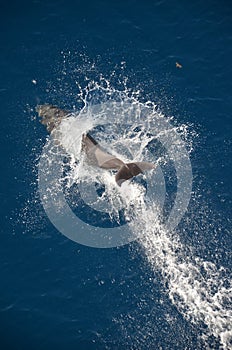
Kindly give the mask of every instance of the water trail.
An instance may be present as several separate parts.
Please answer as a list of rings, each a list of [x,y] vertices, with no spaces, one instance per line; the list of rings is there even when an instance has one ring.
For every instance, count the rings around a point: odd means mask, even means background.
[[[222,267],[218,268],[212,262],[206,261],[196,257],[191,258],[187,254],[186,250],[174,233],[167,232],[158,221],[153,219],[153,213],[155,208],[143,208],[147,211],[142,216],[138,217],[139,225],[135,220],[133,223],[133,229],[139,229],[144,231],[144,236],[140,239],[140,243],[144,248],[144,252],[152,268],[161,272],[163,280],[166,284],[167,292],[171,301],[186,318],[201,328],[202,323],[208,327],[202,333],[207,345],[207,340],[210,334],[219,339],[224,349],[230,349],[232,336],[231,324],[232,314],[230,306],[231,304],[232,291],[230,282],[227,277],[227,271]]]

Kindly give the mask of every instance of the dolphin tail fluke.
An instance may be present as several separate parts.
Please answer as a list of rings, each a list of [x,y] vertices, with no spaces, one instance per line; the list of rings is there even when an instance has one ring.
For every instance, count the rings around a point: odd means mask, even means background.
[[[154,169],[156,167],[155,164],[150,163],[146,162],[135,162],[133,163],[129,163],[125,164],[120,168],[115,177],[116,183],[120,186],[121,186],[123,182],[130,179],[139,174],[144,172],[145,171]]]

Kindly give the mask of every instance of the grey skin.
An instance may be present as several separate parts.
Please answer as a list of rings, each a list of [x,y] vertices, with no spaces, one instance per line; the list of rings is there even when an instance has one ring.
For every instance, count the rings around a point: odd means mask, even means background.
[[[57,107],[49,104],[45,104],[43,105],[39,105],[36,107],[36,111],[41,118],[40,122],[44,125],[46,126],[48,132],[50,133],[55,129],[58,127],[62,120],[70,115],[70,112],[60,109]]]
[[[82,135],[82,151],[85,153],[88,164],[104,169],[108,170],[113,169],[117,170],[115,178],[117,185],[121,186],[123,182],[130,179],[135,176],[142,173],[147,170],[151,170],[155,168],[154,164],[146,162],[139,162],[125,163],[121,160],[113,155],[105,151],[93,137],[88,133]],[[46,104],[44,105],[38,105],[36,108],[37,113],[41,119],[41,123],[46,126],[48,132],[51,133],[57,128],[63,119],[67,118],[71,113],[52,105]]]

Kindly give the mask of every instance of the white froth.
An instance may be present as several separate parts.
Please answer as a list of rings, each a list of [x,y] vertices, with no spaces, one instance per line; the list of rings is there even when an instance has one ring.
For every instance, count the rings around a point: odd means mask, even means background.
[[[150,265],[154,271],[159,270],[168,288],[167,292],[171,301],[175,305],[185,318],[194,323],[203,323],[208,327],[204,332],[205,342],[212,335],[219,339],[224,349],[229,349],[232,336],[231,322],[232,318],[232,313],[228,306],[231,296],[231,286],[223,287],[221,272],[214,264],[201,259],[187,256],[184,247],[174,232],[170,232],[159,223],[160,211],[154,201],[146,202],[144,188],[137,182],[125,182],[120,189],[115,183],[113,173],[85,165],[81,156],[81,140],[82,134],[100,125],[108,123],[109,125],[104,132],[98,132],[104,146],[125,161],[132,160],[158,161],[148,152],[143,151],[154,136],[149,135],[149,119],[165,120],[165,116],[155,111],[155,106],[151,101],[148,105],[153,107],[149,116],[145,120],[141,114],[141,105],[145,108],[147,104],[142,105],[136,98],[129,99],[126,94],[121,102],[122,111],[124,104],[128,109],[128,103],[133,102],[134,122],[128,129],[126,113],[110,116],[107,110],[101,109],[93,116],[92,109],[86,110],[87,101],[85,101],[85,110],[64,120],[59,129],[59,139],[68,154],[72,156],[71,169],[68,175],[68,183],[70,187],[75,183],[79,183],[82,196],[87,204],[91,205],[94,209],[107,212],[115,216],[121,208],[128,208],[126,215],[133,216],[133,220],[129,224],[129,229],[136,233],[143,233],[140,243],[144,249],[144,253]],[[105,185],[105,191],[102,197],[97,196],[93,185],[95,181]],[[184,124],[179,129],[183,138],[187,137],[188,129]],[[172,152],[178,154],[178,139],[173,139]],[[172,130],[158,131],[172,136]],[[141,130],[133,135],[133,130],[140,125]],[[116,92],[108,87],[107,93],[112,95]],[[130,210],[133,204],[133,212]],[[205,272],[204,277],[201,270]],[[168,161],[164,159],[164,164]]]

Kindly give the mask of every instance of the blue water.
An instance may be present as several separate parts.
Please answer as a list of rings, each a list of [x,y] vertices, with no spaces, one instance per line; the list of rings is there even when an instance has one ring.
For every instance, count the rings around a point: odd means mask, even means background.
[[[194,150],[191,155],[194,180],[193,187],[196,194],[183,221],[179,226],[178,233],[185,245],[191,245],[193,254],[231,270],[231,209],[232,189],[231,182],[232,160],[231,150],[232,106],[232,7],[229,1],[210,0],[204,1],[132,1],[50,1],[23,1],[1,5],[0,74],[1,128],[1,223],[0,270],[1,276],[0,299],[0,340],[2,349],[111,349],[207,349],[219,349],[219,341],[211,335],[205,342],[200,337],[203,325],[192,325],[169,300],[160,273],[150,267],[140,247],[136,242],[119,248],[97,249],[82,246],[69,240],[57,232],[44,213],[37,194],[37,178],[35,165],[45,141],[46,132],[34,117],[36,113],[32,109],[39,103],[49,102],[70,109],[77,105],[75,80],[84,86],[86,75],[95,81],[100,74],[109,79],[116,88],[126,76],[130,89],[142,88],[141,99],[155,101],[165,114],[174,116],[176,123],[188,123],[198,136],[194,137]],[[176,68],[175,62],[181,63],[182,69]],[[124,61],[124,69],[119,68]],[[115,76],[110,76],[114,70]]]

